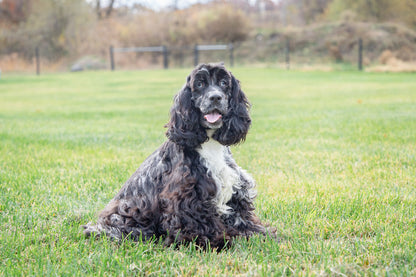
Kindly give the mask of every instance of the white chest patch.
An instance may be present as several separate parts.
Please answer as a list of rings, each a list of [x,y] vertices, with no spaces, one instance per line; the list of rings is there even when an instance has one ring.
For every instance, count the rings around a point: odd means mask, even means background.
[[[219,214],[225,214],[229,213],[231,208],[225,204],[231,199],[233,192],[233,188],[240,189],[240,178],[237,172],[226,163],[226,157],[230,156],[226,147],[222,145],[218,142],[210,138],[208,141],[201,145],[201,148],[197,150],[201,157],[201,161],[207,168],[215,182],[217,187],[217,195],[215,201]]]

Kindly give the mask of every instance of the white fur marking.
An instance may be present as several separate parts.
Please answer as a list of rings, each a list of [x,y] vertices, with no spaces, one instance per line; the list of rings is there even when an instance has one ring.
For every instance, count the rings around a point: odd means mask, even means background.
[[[239,174],[226,163],[226,156],[229,155],[226,147],[215,140],[209,139],[208,141],[202,144],[200,149],[196,149],[200,155],[202,163],[207,167],[208,171],[216,183],[218,192],[215,201],[219,214],[227,214],[231,212],[230,207],[225,204],[231,199],[234,192],[233,188],[241,188]]]

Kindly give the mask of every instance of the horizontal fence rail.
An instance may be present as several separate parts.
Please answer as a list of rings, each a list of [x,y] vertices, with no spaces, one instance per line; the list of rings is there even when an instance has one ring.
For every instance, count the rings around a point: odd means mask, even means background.
[[[229,45],[196,45],[195,47],[198,51],[202,51],[217,50],[225,50],[229,49]]]
[[[143,47],[128,47],[124,48],[120,47],[119,48],[115,48],[112,46],[110,46],[110,58],[111,70],[113,71],[115,70],[115,66],[114,53],[126,53],[131,52],[142,53],[151,52],[156,53],[158,52],[163,54],[163,64],[165,69],[168,69],[168,63],[169,65],[168,56],[168,51],[166,46]]]
[[[163,60],[164,68],[167,69],[169,62],[169,52],[167,46],[139,47],[116,47],[110,46],[110,58],[111,70],[114,71],[115,69],[115,63],[114,54],[117,53],[130,53],[128,52],[144,53],[148,52],[153,53],[163,53]],[[199,62],[199,51],[220,51],[229,50],[230,67],[234,65],[234,47],[231,43],[229,44],[203,45],[194,45],[194,59],[195,67]]]
[[[167,47],[161,46],[157,46],[153,47],[136,47],[118,48],[113,48],[113,51],[116,52],[120,53],[133,52],[164,52],[166,48]]]
[[[194,52],[194,64],[195,66],[198,65],[199,61],[199,51],[206,51],[225,50],[229,50],[230,67],[231,66],[232,67],[234,62],[234,58],[233,49],[234,49],[233,44],[227,44],[229,45],[222,44],[220,45],[195,45]]]
[[[234,49],[233,44],[229,43],[231,44],[225,45],[226,44],[212,45],[195,45],[194,50],[194,64],[195,66],[199,64],[199,51],[208,51],[225,50],[229,50],[230,67],[231,66],[232,67],[234,63],[234,55],[233,51]]]

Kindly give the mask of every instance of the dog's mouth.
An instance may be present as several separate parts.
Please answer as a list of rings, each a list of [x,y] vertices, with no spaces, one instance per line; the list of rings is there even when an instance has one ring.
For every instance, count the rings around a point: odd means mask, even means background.
[[[209,123],[212,124],[214,124],[218,122],[222,117],[222,116],[218,111],[214,111],[204,115],[205,120]]]

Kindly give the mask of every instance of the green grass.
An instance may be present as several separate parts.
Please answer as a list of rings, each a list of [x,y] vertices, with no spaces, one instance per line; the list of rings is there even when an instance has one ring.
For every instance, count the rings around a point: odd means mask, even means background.
[[[416,79],[414,74],[373,74],[358,72],[300,72],[271,69],[235,68],[234,72],[252,103],[253,125],[245,143],[233,148],[235,160],[251,173],[258,183],[257,212],[261,219],[277,228],[280,241],[264,241],[257,237],[248,241],[240,240],[230,250],[219,253],[198,251],[193,245],[177,250],[163,247],[158,243],[136,243],[129,241],[119,244],[103,239],[84,239],[79,226],[97,218],[96,214],[114,195],[145,158],[165,140],[163,126],[167,121],[173,95],[181,88],[189,70],[121,72],[96,72],[34,76],[3,76],[0,80],[0,275],[8,276],[51,275],[67,276],[198,275],[240,275],[259,276],[282,275],[416,275]]]

